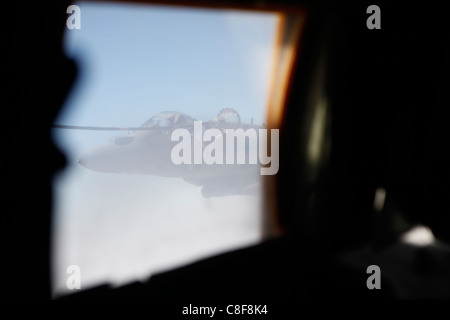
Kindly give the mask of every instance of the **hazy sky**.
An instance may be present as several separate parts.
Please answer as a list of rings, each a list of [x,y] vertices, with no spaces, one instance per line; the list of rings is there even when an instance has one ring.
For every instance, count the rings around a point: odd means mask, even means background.
[[[247,12],[165,8],[161,6],[79,3],[81,14],[81,30],[66,30],[65,51],[79,63],[80,74],[63,110],[57,120],[59,124],[132,127],[138,126],[156,113],[168,110],[184,112],[199,120],[208,120],[216,116],[220,109],[228,107],[237,109],[243,122],[263,123],[267,100],[276,24],[276,15]],[[260,235],[260,198],[249,196],[234,196],[206,199],[201,196],[200,188],[189,184],[179,178],[95,173],[76,164],[77,156],[119,134],[112,132],[67,130],[53,129],[55,141],[67,155],[69,166],[55,181],[54,288],[64,291],[67,266],[74,264],[81,267],[82,289],[104,281],[120,284],[140,278],[145,279],[155,272],[184,264],[215,253],[257,242]]]

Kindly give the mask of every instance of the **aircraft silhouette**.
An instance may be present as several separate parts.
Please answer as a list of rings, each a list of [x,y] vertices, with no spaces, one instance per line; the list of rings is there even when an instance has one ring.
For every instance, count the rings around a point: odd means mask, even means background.
[[[174,164],[171,158],[171,153],[174,147],[179,142],[171,140],[172,132],[176,129],[185,129],[190,132],[192,145],[196,144],[194,140],[203,138],[194,133],[194,124],[197,120],[184,113],[172,111],[165,111],[154,115],[139,127],[130,128],[53,125],[55,128],[89,130],[118,131],[129,131],[128,135],[112,138],[107,144],[97,147],[82,154],[78,159],[78,164],[93,171],[104,173],[151,175],[166,177],[180,177],[188,183],[202,187],[202,194],[205,198],[232,195],[257,195],[260,187],[259,164],[249,163],[231,165],[227,164],[193,164]],[[202,131],[213,128],[221,130],[221,138],[225,139],[225,129],[240,129],[244,131],[250,128],[258,129],[263,127],[252,123],[242,123],[238,112],[230,108],[226,108],[221,110],[215,118],[202,123]],[[245,145],[246,160],[248,157],[250,140]],[[237,157],[241,150],[234,144],[234,153]],[[202,143],[202,150],[206,147],[207,143]]]

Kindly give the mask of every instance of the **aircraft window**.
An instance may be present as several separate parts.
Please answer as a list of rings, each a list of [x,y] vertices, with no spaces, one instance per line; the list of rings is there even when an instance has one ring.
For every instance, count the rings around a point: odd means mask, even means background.
[[[142,125],[142,127],[157,128],[165,128],[177,126],[177,127],[186,126],[192,126],[194,122],[194,119],[186,115],[179,113],[173,112],[175,113],[161,113],[152,117]]]
[[[159,116],[155,116],[153,117],[143,125],[143,127],[156,128],[163,128],[172,127],[173,125],[173,119],[171,118],[166,118]]]
[[[216,118],[214,119],[216,122],[223,123],[236,124],[240,124],[241,122],[239,114],[235,110],[231,109],[227,108],[229,109],[224,109],[220,111]]]
[[[230,166],[217,166],[219,171],[214,171],[205,165],[177,166],[169,162],[172,142],[163,143],[168,135],[159,135],[153,144],[152,130],[128,131],[129,136],[114,140],[118,145],[109,142],[118,132],[53,129],[53,137],[68,159],[67,168],[54,179],[53,281],[55,294],[65,294],[71,292],[67,287],[67,266],[74,265],[81,267],[81,290],[106,282],[119,285],[138,280],[146,280],[153,274],[187,264],[206,257],[259,242],[262,237],[261,177],[259,169],[239,174],[239,179],[223,171]],[[149,127],[192,126],[195,119],[207,122],[216,118],[234,124],[265,124],[279,17],[277,13],[193,8],[156,5],[81,1],[73,3],[81,8],[81,29],[65,30],[64,51],[77,62],[80,73],[55,123],[71,125],[128,128]],[[191,172],[199,168],[203,170],[197,176]]]
[[[193,125],[195,120],[192,118],[188,116],[184,115],[178,115],[175,119],[175,125],[178,127],[188,127]]]

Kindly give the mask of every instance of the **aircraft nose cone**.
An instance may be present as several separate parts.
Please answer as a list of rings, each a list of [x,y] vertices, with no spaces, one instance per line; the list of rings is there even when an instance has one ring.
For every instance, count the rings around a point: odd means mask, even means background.
[[[81,157],[77,159],[77,162],[78,164],[84,166],[82,167],[86,167],[85,163],[86,163],[85,157],[83,156],[81,156]]]
[[[122,169],[122,164],[123,157],[114,146],[105,145],[88,151],[84,153],[77,159],[77,163],[82,166],[90,170],[98,172],[111,172],[120,173]]]
[[[89,168],[87,164],[88,162],[88,158],[89,158],[86,154],[82,154],[77,160],[77,163],[82,166],[86,168]]]
[[[77,160],[77,163],[87,169],[94,171],[102,171],[106,168],[104,168],[107,163],[107,161],[105,161],[105,155],[104,155],[102,150],[93,149],[81,154]]]

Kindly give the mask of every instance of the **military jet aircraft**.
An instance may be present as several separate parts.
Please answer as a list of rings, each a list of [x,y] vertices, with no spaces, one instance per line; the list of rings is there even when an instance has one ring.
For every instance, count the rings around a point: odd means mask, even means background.
[[[260,163],[244,163],[236,164],[215,163],[211,164],[190,162],[190,163],[175,164],[172,158],[173,149],[180,142],[172,140],[172,133],[177,129],[186,129],[190,134],[189,146],[194,150],[182,150],[181,156],[186,156],[185,152],[191,153],[193,158],[198,150],[194,149],[200,147],[202,153],[209,143],[203,143],[202,133],[194,132],[199,129],[203,132],[209,129],[217,129],[215,138],[210,140],[224,139],[223,148],[226,144],[225,134],[228,129],[240,129],[245,130],[252,128],[257,130],[263,126],[253,125],[253,120],[248,124],[241,123],[240,115],[233,109],[227,108],[221,110],[214,119],[201,123],[200,129],[197,120],[184,113],[169,111],[156,114],[146,121],[138,128],[87,127],[55,125],[56,128],[95,130],[127,130],[130,134],[113,138],[106,144],[95,148],[86,152],[79,157],[78,163],[88,169],[103,173],[153,175],[167,177],[178,177],[191,184],[202,187],[202,194],[205,198],[232,195],[258,195],[260,180]],[[240,152],[244,152],[248,155],[252,137],[251,136],[245,146],[245,150],[239,149],[237,145],[233,146],[237,159]]]

